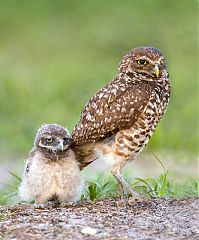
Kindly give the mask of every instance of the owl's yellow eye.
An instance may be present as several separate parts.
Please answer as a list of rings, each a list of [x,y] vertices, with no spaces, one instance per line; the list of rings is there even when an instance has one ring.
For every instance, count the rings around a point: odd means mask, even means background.
[[[147,65],[149,63],[147,61],[143,59],[139,59],[138,61],[137,59],[137,63],[140,65]]]
[[[161,60],[160,63],[162,65],[164,65],[164,60]]]
[[[52,138],[48,138],[46,139],[48,143],[50,143],[54,140]]]

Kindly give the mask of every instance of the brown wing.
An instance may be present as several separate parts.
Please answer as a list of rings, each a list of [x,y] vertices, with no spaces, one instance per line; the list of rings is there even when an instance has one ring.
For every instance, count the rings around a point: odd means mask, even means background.
[[[25,175],[29,175],[28,174],[30,170],[30,166],[31,168],[33,158],[35,154],[35,150],[36,151],[34,147],[33,147],[29,153],[28,159],[26,160],[24,172]]]
[[[73,145],[80,145],[96,141],[107,136],[114,134],[120,130],[125,129],[131,126],[136,120],[143,111],[149,99],[151,94],[151,89],[149,84],[143,83],[139,82],[139,83],[127,81],[128,82],[121,82],[116,79],[96,93],[95,97],[92,97],[85,107],[81,114],[80,120],[75,127],[72,133]]]

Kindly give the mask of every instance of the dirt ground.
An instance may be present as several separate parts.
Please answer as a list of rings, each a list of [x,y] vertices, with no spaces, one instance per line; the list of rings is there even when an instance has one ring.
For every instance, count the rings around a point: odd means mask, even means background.
[[[191,198],[182,200],[168,199],[159,199],[142,202],[129,202],[128,208],[119,201],[111,200],[98,201],[94,203],[88,202],[83,202],[72,206],[63,205],[55,207],[49,206],[41,206],[22,204],[11,207],[4,207],[0,208],[0,239],[21,239],[25,240],[50,239],[87,239],[91,240],[100,239],[134,239],[138,240],[173,239],[199,239],[199,198]]]

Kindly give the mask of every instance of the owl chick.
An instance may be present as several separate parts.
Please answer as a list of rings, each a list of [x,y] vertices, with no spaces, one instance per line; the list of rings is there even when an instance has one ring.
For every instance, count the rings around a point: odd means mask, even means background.
[[[25,168],[21,184],[19,188],[19,194],[22,200],[27,201],[34,200],[36,204],[41,204],[51,200],[56,200],[60,202],[69,202],[76,201],[80,199],[83,186],[83,181],[81,176],[79,167],[73,152],[69,147],[70,143],[70,138],[69,134],[65,128],[59,125],[55,124],[47,124],[41,126],[38,131],[34,142],[34,146],[30,152],[27,160],[25,166]]]

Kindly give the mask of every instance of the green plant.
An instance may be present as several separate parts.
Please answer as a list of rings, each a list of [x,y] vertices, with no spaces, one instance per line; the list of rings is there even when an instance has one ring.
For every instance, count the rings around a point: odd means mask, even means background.
[[[117,186],[117,184],[115,180],[114,179],[112,180],[110,179],[110,175],[100,174],[95,180],[88,181],[86,182],[85,193],[82,195],[82,199],[86,200],[90,200],[94,201],[98,199],[113,198],[118,197]]]
[[[11,174],[9,175],[13,176],[12,183],[4,183],[4,188],[5,189],[1,190],[0,199],[0,205],[8,204],[8,203],[12,202],[13,198],[17,196],[18,188],[21,181],[21,179],[18,175],[13,172],[9,170],[6,170]]]
[[[186,197],[197,196],[199,191],[199,183],[197,180],[193,179],[185,183],[177,184],[168,179],[169,174],[161,160],[153,153],[153,154],[156,159],[161,165],[163,170],[163,174],[156,178],[144,178],[146,179],[139,178],[131,179],[127,177],[127,182],[132,182],[131,184],[134,189],[141,194],[142,194],[151,198],[170,197]],[[82,199],[87,199],[94,201],[98,199],[115,198],[119,197],[119,194],[116,180],[109,174],[102,174],[95,179],[91,181],[86,182],[85,192],[82,196]]]
[[[148,178],[144,179],[138,178],[134,179],[137,180],[131,185],[138,189],[142,194],[145,194],[153,198],[163,197],[168,196],[173,196],[174,192],[173,194],[171,187],[171,183],[168,180],[168,172],[165,168],[161,160],[153,153],[153,154],[156,159],[160,164],[163,170],[163,174],[161,175],[157,178]]]

